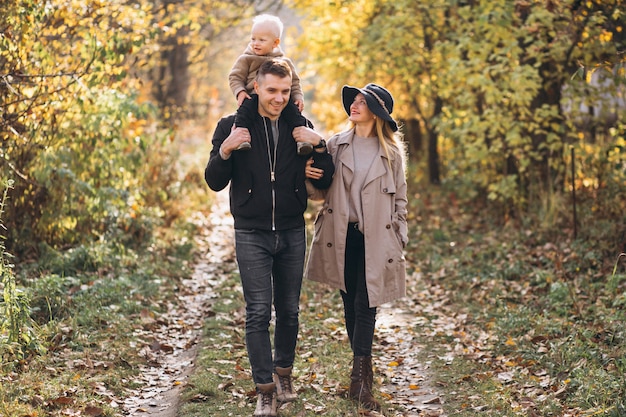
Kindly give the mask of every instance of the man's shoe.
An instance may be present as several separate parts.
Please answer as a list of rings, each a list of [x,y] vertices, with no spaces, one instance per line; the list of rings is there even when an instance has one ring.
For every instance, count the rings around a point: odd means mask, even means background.
[[[254,412],[253,417],[277,417],[277,408],[276,395],[275,391],[276,387],[275,383],[269,383],[267,384],[257,384],[257,401],[256,408]]]
[[[293,367],[284,368],[276,367],[275,372],[273,376],[276,387],[277,394],[276,397],[279,402],[291,402],[297,399],[297,395],[294,390],[293,387],[291,375],[292,369]]]
[[[307,155],[309,154],[313,151],[313,147],[311,143],[307,142],[297,142],[297,151],[298,155]]]

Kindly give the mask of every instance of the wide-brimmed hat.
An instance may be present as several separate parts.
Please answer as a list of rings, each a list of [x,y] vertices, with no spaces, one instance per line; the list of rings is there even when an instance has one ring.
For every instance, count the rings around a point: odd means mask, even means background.
[[[370,83],[362,88],[344,85],[342,89],[342,99],[344,108],[347,114],[350,115],[350,107],[354,100],[357,94],[361,93],[365,97],[368,107],[372,113],[386,121],[387,121],[394,132],[398,130],[397,122],[392,118],[391,114],[393,110],[393,98],[388,90],[376,84]]]

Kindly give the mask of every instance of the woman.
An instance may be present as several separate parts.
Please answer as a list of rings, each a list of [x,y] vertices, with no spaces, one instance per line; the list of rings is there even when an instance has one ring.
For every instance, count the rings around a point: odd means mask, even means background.
[[[327,284],[339,289],[343,300],[345,323],[354,357],[349,396],[368,409],[377,410],[381,407],[372,394],[373,373],[372,366],[372,350],[377,306],[405,295],[405,263],[403,249],[408,240],[406,219],[407,193],[404,144],[396,122],[392,117],[393,98],[385,88],[370,83],[362,89],[345,85],[342,90],[343,105],[349,116],[350,127],[328,140],[327,147],[335,165],[335,173],[331,187],[327,190],[319,190],[309,187],[310,198],[325,200],[315,222],[315,230],[306,273],[309,279]],[[317,178],[321,173],[309,164],[307,171],[307,178]]]

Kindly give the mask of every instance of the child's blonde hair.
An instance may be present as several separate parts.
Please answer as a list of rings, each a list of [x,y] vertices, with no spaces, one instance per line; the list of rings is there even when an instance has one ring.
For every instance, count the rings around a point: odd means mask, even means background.
[[[283,24],[281,20],[276,16],[268,14],[262,14],[257,16],[253,19],[253,23],[252,30],[259,25],[267,25],[271,27],[273,33],[277,39],[281,38],[283,30]]]

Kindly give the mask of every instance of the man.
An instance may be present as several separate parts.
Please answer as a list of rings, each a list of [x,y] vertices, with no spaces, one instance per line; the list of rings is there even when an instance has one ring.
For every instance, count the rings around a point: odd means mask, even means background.
[[[311,180],[316,187],[328,188],[334,172],[332,160],[320,135],[309,127],[300,127],[292,134],[293,127],[281,120],[281,115],[289,100],[291,85],[291,70],[286,62],[278,60],[269,60],[259,68],[254,88],[258,98],[258,111],[249,129],[233,127],[235,115],[224,117],[218,124],[212,140],[213,147],[205,172],[205,180],[211,189],[217,191],[224,189],[230,181],[230,209],[234,219],[236,252],[246,307],[246,343],[253,377],[258,393],[254,417],[276,417],[277,400],[283,402],[296,400],[291,379],[298,328],[299,301],[303,272],[306,244],[304,214],[307,204],[307,191],[305,185],[305,167],[310,156],[299,156],[296,151],[296,142],[307,141],[314,147],[313,158],[317,167],[324,171],[320,178]],[[274,355],[272,351],[269,329],[273,301],[275,312]],[[242,142],[250,141],[251,149],[247,152],[234,152]]]

